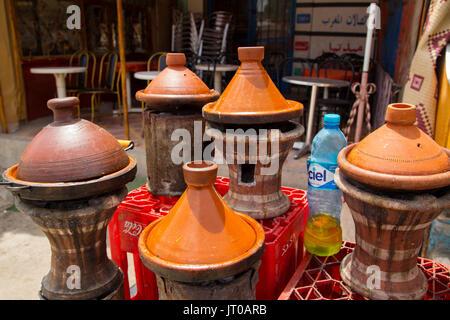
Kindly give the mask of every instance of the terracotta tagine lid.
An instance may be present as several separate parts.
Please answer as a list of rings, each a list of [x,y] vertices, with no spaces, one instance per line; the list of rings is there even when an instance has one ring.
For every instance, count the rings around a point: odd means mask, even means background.
[[[153,109],[163,111],[175,110],[184,107],[188,106],[201,108],[206,103],[217,100],[219,93],[213,89],[209,89],[205,83],[192,71],[185,67],[186,61],[186,56],[182,53],[167,53],[166,60],[167,67],[159,73],[157,77],[150,82],[146,89],[136,92],[136,99],[146,103]]]
[[[142,233],[139,239],[139,249],[144,263],[155,272],[176,280],[192,282],[219,279],[245,271],[255,263],[262,255],[264,244],[264,232],[261,226],[257,221],[250,217],[233,211],[220,196],[214,187],[218,167],[215,163],[207,161],[186,163],[183,167],[184,177],[188,187],[167,216],[149,225]]]
[[[370,134],[357,144],[350,145],[342,150],[338,157],[338,164],[344,173],[355,180],[374,187],[398,190],[428,190],[443,187],[450,185],[450,169],[449,154],[430,137],[413,124],[416,122],[416,106],[403,103],[388,104],[385,118],[387,123]]]
[[[208,104],[203,107],[203,117],[209,121],[222,123],[243,124],[250,124],[269,123],[287,121],[300,116],[303,110],[303,105],[298,102],[285,99],[281,94],[265,70],[261,63],[264,57],[264,47],[239,47],[238,54],[241,64],[228,86],[217,101]]]
[[[79,118],[76,107],[79,103],[79,99],[75,97],[57,98],[49,100],[47,105],[53,111],[54,121],[42,129],[31,141],[22,155],[17,170],[17,178],[24,181],[53,183],[58,182],[71,182],[88,180],[110,174],[125,168],[131,161],[121,145],[109,132],[89,121]]]

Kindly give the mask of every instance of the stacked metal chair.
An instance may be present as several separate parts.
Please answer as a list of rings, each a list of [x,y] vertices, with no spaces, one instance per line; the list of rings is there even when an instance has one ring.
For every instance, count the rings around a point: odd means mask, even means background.
[[[206,25],[203,30],[200,41],[199,55],[211,57],[212,58],[218,60],[218,63],[222,63],[221,59],[223,59],[222,55],[226,52],[227,44],[233,32],[233,27],[231,23],[232,19],[232,14],[229,12],[222,11],[213,12],[208,18]]]
[[[174,16],[175,23],[172,26],[172,35],[171,52],[182,52],[188,57],[199,54],[200,40],[202,36],[202,32],[204,24],[204,20],[200,17],[191,13],[179,13]]]

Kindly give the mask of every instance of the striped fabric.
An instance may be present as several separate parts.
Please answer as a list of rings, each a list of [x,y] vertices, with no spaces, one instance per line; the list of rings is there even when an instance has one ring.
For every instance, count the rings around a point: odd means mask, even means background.
[[[403,102],[413,104],[417,106],[417,126],[432,137],[434,137],[436,121],[436,113],[438,94],[438,83],[435,70],[436,66],[436,61],[442,50],[450,40],[450,0],[432,0],[430,4],[427,18],[422,35],[419,41],[412,63],[403,95]]]

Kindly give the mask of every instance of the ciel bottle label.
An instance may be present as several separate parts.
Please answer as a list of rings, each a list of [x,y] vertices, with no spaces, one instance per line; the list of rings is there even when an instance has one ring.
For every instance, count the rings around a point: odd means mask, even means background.
[[[309,158],[307,161],[308,183],[309,186],[315,188],[325,190],[334,190],[338,188],[334,181],[334,176],[337,165],[328,163],[318,162],[312,162]]]

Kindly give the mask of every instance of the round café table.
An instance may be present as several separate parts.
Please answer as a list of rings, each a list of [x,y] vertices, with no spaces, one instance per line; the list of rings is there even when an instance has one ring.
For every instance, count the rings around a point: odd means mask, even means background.
[[[128,105],[130,106],[132,105],[131,84],[131,78],[130,73],[133,72],[133,73],[142,71],[146,70],[147,66],[147,61],[126,61],[125,65],[126,73],[126,85],[127,97]],[[118,73],[120,70],[120,62],[118,62],[116,68]]]
[[[150,81],[154,79],[159,75],[160,71],[142,71],[134,73],[134,77],[137,79]]]
[[[215,68],[214,79],[214,88],[217,92],[221,93],[222,91],[221,85],[222,79],[222,73],[225,72],[235,71],[237,70],[239,66],[238,65],[226,64],[216,64]],[[196,70],[205,71],[212,71],[214,68],[212,64],[199,64],[195,65]]]
[[[71,67],[68,66],[64,67],[40,67],[30,68],[30,72],[34,74],[53,74],[55,78],[57,91],[57,98],[63,98],[67,96],[66,91],[66,87],[65,78],[67,74],[72,73],[81,73],[86,71],[86,67]]]
[[[142,71],[134,73],[134,76],[136,79],[150,81],[154,79],[159,75],[160,71]],[[140,112],[143,111],[139,108],[132,108],[131,107],[130,112]]]
[[[294,159],[298,159],[303,155],[311,150],[312,136],[312,131],[315,108],[317,96],[318,88],[321,87],[325,88],[324,93],[324,99],[328,99],[328,88],[334,87],[335,88],[346,87],[350,85],[348,81],[325,78],[323,78],[300,76],[286,76],[282,78],[282,81],[293,85],[308,86],[312,87],[311,94],[308,119],[307,126],[307,131],[305,143],[301,146],[299,151],[295,154]]]

